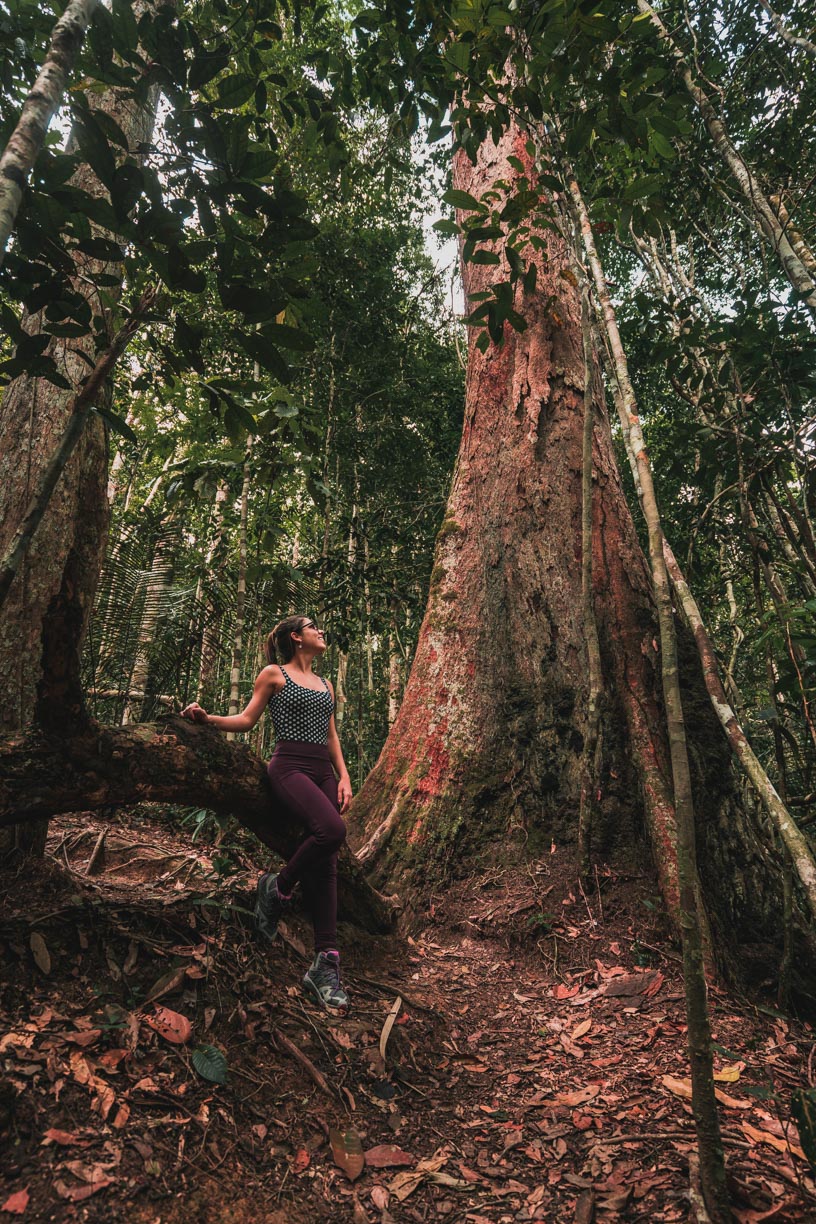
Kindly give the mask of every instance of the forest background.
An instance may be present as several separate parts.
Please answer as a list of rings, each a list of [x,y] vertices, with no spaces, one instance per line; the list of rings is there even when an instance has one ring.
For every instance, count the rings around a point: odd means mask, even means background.
[[[632,511],[648,504],[641,420],[666,533],[709,629],[728,701],[787,810],[783,818],[735,774],[734,789],[783,885],[776,913],[785,998],[797,938],[812,949],[813,691],[816,601],[813,464],[816,267],[811,248],[814,166],[813,5],[715,4],[497,3],[237,6],[219,3],[72,5],[88,28],[53,125],[22,189],[12,173],[1,210],[10,241],[0,275],[5,338],[0,449],[3,732],[14,738],[29,723],[64,734],[89,718],[130,726],[195,697],[216,710],[238,709],[259,666],[270,623],[295,607],[319,618],[331,637],[328,672],[336,677],[341,736],[358,787],[376,761],[400,707],[428,599],[446,578],[440,559],[460,527],[444,510],[462,425],[465,350],[471,367],[527,331],[532,315],[582,342],[584,399],[593,385],[599,421],[621,416],[611,435]],[[446,186],[440,237],[458,236],[471,278],[466,339],[425,245],[425,223],[452,141],[480,167],[511,133],[514,145],[486,190]],[[21,3],[2,14],[2,124],[7,139],[47,53],[55,12]],[[10,821],[6,851],[26,852],[43,840],[42,825]],[[584,757],[592,711],[585,698],[567,713]],[[74,453],[58,462],[53,497],[41,482],[68,429]],[[532,851],[553,831],[519,804]],[[661,605],[659,528],[643,529]],[[81,398],[88,374],[105,388],[92,405]],[[443,831],[438,858],[444,871],[456,837]],[[250,747],[264,756],[269,732],[260,724]],[[179,817],[208,820],[198,804]],[[555,267],[553,240],[569,252]],[[681,652],[681,674],[699,668]]]

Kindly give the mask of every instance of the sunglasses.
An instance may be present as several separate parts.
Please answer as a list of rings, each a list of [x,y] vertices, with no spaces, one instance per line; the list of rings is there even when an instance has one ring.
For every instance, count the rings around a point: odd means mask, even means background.
[[[314,622],[309,621],[303,624],[300,629],[301,634],[305,629],[311,628],[314,629],[317,633],[324,634],[324,631],[317,626]]]

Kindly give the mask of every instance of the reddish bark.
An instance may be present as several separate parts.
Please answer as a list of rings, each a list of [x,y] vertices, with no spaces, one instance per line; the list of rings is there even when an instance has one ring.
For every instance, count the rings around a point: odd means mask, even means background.
[[[572,270],[572,253],[558,233],[546,229],[535,295],[517,294],[516,307],[529,324],[522,334],[507,328],[503,345],[481,353],[470,336],[463,438],[445,519],[438,540],[429,601],[402,707],[378,762],[354,806],[354,824],[362,843],[376,834],[370,858],[389,846],[382,868],[387,875],[408,864],[475,844],[486,829],[499,838],[521,822],[530,835],[574,837],[580,790],[582,723],[587,682],[581,594],[581,503],[583,368],[580,297]],[[604,407],[599,404],[594,441],[594,597],[610,699],[604,738],[607,783],[599,805],[608,823],[618,815],[618,796],[632,781],[631,760],[640,780],[662,887],[670,906],[676,903],[670,775],[661,719],[654,616],[649,576],[619,479]],[[509,156],[527,160],[524,136],[511,130],[497,147],[485,141],[476,167],[459,151],[454,162],[454,185],[478,198],[499,179],[515,179]],[[493,266],[468,263],[463,271],[468,294],[486,290],[498,274]],[[623,795],[630,809],[637,807],[634,794]],[[630,822],[622,836],[631,843]]]

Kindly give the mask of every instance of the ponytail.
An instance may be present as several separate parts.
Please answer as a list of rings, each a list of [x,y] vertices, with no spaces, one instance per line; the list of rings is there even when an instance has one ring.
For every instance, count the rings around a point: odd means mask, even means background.
[[[304,616],[290,616],[278,623],[268,636],[266,644],[266,655],[269,663],[288,663],[295,654],[295,646],[291,638],[291,633],[299,633],[308,619]]]

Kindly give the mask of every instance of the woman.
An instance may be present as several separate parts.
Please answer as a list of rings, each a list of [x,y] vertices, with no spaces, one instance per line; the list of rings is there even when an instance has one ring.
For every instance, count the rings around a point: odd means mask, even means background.
[[[349,1000],[341,985],[336,930],[337,884],[337,854],[347,834],[343,816],[353,795],[334,720],[334,693],[331,684],[314,673],[312,663],[327,650],[323,632],[308,617],[294,616],[282,620],[268,637],[266,651],[269,664],[256,678],[253,695],[243,712],[234,716],[209,715],[194,701],[181,712],[184,717],[231,732],[248,731],[256,725],[268,705],[276,734],[276,748],[267,768],[274,796],[305,826],[306,834],[285,866],[277,875],[267,871],[259,878],[255,914],[258,929],[270,940],[275,936],[279,920],[291,902],[294,887],[299,881],[314,923],[315,959],[303,980],[304,989],[324,1008],[346,1011]]]

